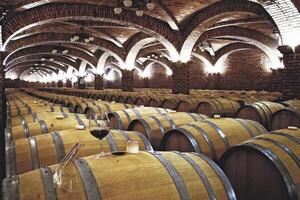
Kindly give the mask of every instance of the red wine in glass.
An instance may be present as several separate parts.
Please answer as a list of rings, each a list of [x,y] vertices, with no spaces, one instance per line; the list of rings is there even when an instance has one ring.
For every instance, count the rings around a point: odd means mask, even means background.
[[[100,140],[101,140],[109,134],[110,130],[108,129],[102,128],[104,129],[100,129],[92,130],[91,133],[92,135]]]

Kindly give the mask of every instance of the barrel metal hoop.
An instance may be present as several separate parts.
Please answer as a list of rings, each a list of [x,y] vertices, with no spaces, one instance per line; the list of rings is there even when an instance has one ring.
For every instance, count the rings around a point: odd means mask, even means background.
[[[32,113],[33,121],[36,122],[39,120],[37,114],[38,113]]]
[[[262,134],[263,133],[267,133],[268,132],[264,126],[263,126],[259,123],[255,121],[251,120],[247,120],[247,122],[253,126],[257,131],[258,133]]]
[[[180,174],[172,163],[161,154],[162,153],[156,152],[148,152],[158,159],[163,166],[164,166],[166,170],[169,174],[173,181],[176,187],[181,200],[190,200],[190,197],[188,191],[182,178]]]
[[[98,110],[100,115],[102,112],[102,110],[100,106],[98,105],[96,105],[96,106]],[[94,112],[94,114],[95,114],[95,113]]]
[[[34,170],[40,168],[39,160],[39,156],[37,147],[37,143],[35,137],[33,136],[29,137],[28,140],[30,145],[31,153],[32,165],[32,169]]]
[[[11,141],[11,143],[6,145],[5,152],[6,171],[6,176],[9,177],[15,175],[16,175],[17,168],[16,163],[16,158],[15,145],[15,141]]]
[[[217,199],[213,188],[208,178],[199,165],[191,158],[185,154],[183,153],[175,153],[180,156],[188,162],[194,169],[202,181],[205,187],[208,194],[209,200],[215,200]]]
[[[214,100],[219,103],[219,104],[221,108],[221,112],[217,114],[221,114],[223,117],[225,113],[226,115],[225,110],[223,104],[219,99],[212,99]],[[216,105],[216,107],[217,107],[217,106]]]
[[[59,133],[59,132],[55,132],[57,131],[51,133],[52,138],[55,145],[56,151],[58,162],[62,161],[62,160],[65,156],[66,155],[65,150],[64,144],[62,139]]]
[[[127,141],[132,141],[131,137],[129,135],[126,131],[122,130],[119,130],[122,135],[124,136]]]
[[[10,128],[5,128],[5,132],[4,130],[5,134],[5,144],[8,144],[13,141],[12,136],[12,129]]]
[[[21,115],[21,112],[19,107],[17,107],[17,114],[20,115]]]
[[[82,181],[86,192],[87,200],[100,200],[102,199],[100,190],[98,186],[97,187],[97,182],[95,177],[87,161],[83,159],[77,159],[79,160],[75,160],[74,163],[78,170]]]
[[[152,130],[148,123],[142,118],[143,119],[137,119],[141,124],[142,122],[142,124],[145,128],[148,140],[149,140],[151,144],[153,144],[152,137]],[[132,131],[131,123],[130,122],[128,129],[128,130]]]
[[[118,126],[118,128],[116,129],[125,130],[125,128],[123,124],[120,116],[117,112],[114,112],[111,114],[115,115],[115,118],[117,122]],[[130,121],[130,117],[126,115],[128,115],[123,109],[123,111],[128,119],[128,121]]]
[[[161,115],[169,122],[169,123],[172,129],[176,129],[176,125],[173,120],[173,119],[170,118],[167,114],[167,113]]]
[[[189,124],[186,126],[190,126],[194,128],[200,133],[201,133],[209,146],[213,161],[214,160],[218,159],[217,158],[217,156],[215,148],[213,143],[211,139],[205,130],[198,126],[194,124]]]
[[[242,144],[251,147],[257,150],[263,154],[274,163],[274,164],[279,171],[286,184],[290,200],[298,200],[296,187],[291,175],[280,159],[277,156],[277,155],[268,149],[261,145],[257,144],[249,143],[250,142]]]
[[[60,111],[63,112],[64,112],[63,107],[64,106],[60,106]],[[53,112],[54,112],[54,111],[53,110]]]
[[[191,153],[198,156],[208,164],[215,172],[218,176],[224,187],[227,194],[228,200],[237,200],[235,193],[231,184],[224,173],[217,164],[204,155],[203,154],[199,154]]]
[[[50,108],[51,112],[54,112],[54,107],[50,105]]]
[[[83,121],[82,122],[82,118],[81,120],[78,116],[78,119],[76,116],[75,119],[78,123],[80,125],[85,127],[85,125]]]
[[[143,142],[146,148],[146,150],[153,151],[154,151],[152,146],[148,139],[142,134],[138,132],[135,132]]]
[[[112,112],[108,104],[104,104],[107,110],[106,111],[107,113]]]
[[[177,130],[184,134],[189,140],[193,147],[196,153],[200,153],[200,154],[204,152],[202,151],[201,147],[198,142],[189,131],[188,131],[182,127],[179,128],[175,130]]]
[[[48,129],[46,122],[43,120],[39,120],[40,127],[43,135],[44,134],[45,134],[49,132]]]
[[[114,140],[111,134],[109,134],[105,137],[109,145],[111,152],[115,152],[118,151],[117,145]]]
[[[32,112],[31,108],[29,106],[28,108],[28,114],[31,114]]]
[[[17,176],[13,176],[8,178],[7,178],[3,180],[3,189],[2,187],[3,200],[18,200],[20,199],[19,188],[19,177]]]
[[[26,119],[25,120],[24,116],[19,116],[19,117],[21,121],[22,126],[23,124],[27,124]]]
[[[154,116],[150,116],[150,118],[154,119],[154,120],[159,127],[162,137],[163,136],[165,132],[164,128],[162,124],[159,120],[160,119],[158,119]]]
[[[214,123],[210,121],[206,120],[203,120],[205,121],[201,121],[209,125],[215,129],[220,136],[223,141],[225,145],[226,149],[230,148],[231,146],[225,134],[219,126],[218,126]]]
[[[45,200],[57,200],[57,196],[56,191],[54,187],[53,180],[53,174],[50,168],[48,167],[44,167],[46,168],[41,168],[40,171],[42,177],[44,189],[45,195]]]
[[[277,146],[283,150],[285,152],[294,160],[298,167],[299,169],[300,167],[300,161],[296,154],[289,148],[285,145],[273,139],[264,137],[258,137],[254,139],[262,140],[270,142],[276,146]]]
[[[262,106],[263,105],[258,104],[256,103],[258,102],[254,103],[248,106],[255,108],[259,114],[259,110],[258,112],[259,108],[263,113],[264,117],[264,119],[261,115],[258,115],[262,117],[259,118],[263,119],[260,121],[262,122],[264,126],[268,126],[269,121],[268,123],[268,121],[269,119],[267,114],[265,110]]]
[[[142,117],[139,112],[139,111],[134,108],[130,109],[134,112],[137,118],[138,119],[142,119]]]
[[[64,118],[68,118],[68,114],[64,112],[62,112],[62,114]]]
[[[270,134],[275,134],[284,136],[291,140],[292,140],[297,143],[300,144],[300,138],[298,138],[292,135],[282,132],[274,131],[275,132],[270,132]]]
[[[155,107],[153,108],[160,114],[165,113],[163,112],[162,111],[160,108]]]
[[[246,130],[249,134],[251,138],[255,137],[256,136],[252,131],[247,125],[244,120],[240,119],[228,118],[230,120],[235,121],[242,125],[243,128],[246,129]]]
[[[188,115],[195,121],[199,121],[198,117],[199,116],[194,113],[191,113],[187,112]]]
[[[23,130],[25,139],[26,138],[30,137],[29,128],[27,124],[28,123],[24,124],[23,125]]]

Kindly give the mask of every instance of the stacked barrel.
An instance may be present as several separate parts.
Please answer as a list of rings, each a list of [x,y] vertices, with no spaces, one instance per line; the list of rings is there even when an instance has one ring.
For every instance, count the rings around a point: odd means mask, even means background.
[[[191,95],[173,95],[167,90],[137,90],[131,93],[117,90],[102,91],[67,89],[64,93],[62,88],[44,91],[28,90],[23,93],[10,94],[7,98],[10,105],[10,118],[7,122],[11,128],[6,129],[7,147],[6,157],[8,176],[3,183],[5,190],[4,199],[37,199],[41,197],[48,199],[178,199],[279,199],[299,199],[300,161],[300,131],[295,119],[284,120],[285,114],[279,113],[287,110],[298,109],[300,104],[298,100],[277,103],[272,101],[280,99],[280,94],[263,92],[215,91],[192,91]],[[53,184],[52,176],[56,171],[57,163],[61,162],[76,142],[82,144],[78,157],[66,167],[65,171],[72,180],[72,189],[66,192]],[[100,142],[91,134],[104,119],[110,124],[110,133]],[[124,152],[129,141],[137,141],[140,152],[136,154]],[[56,109],[40,111],[33,104],[63,108],[59,113]],[[103,151],[112,153],[98,160],[95,156],[100,150],[99,142],[103,147]],[[31,109],[29,114],[21,109],[25,103]],[[79,118],[83,124],[75,123]],[[21,111],[14,111],[17,106]],[[77,93],[81,96],[72,96]],[[14,119],[14,114],[19,119]],[[268,132],[275,129],[279,130]]]

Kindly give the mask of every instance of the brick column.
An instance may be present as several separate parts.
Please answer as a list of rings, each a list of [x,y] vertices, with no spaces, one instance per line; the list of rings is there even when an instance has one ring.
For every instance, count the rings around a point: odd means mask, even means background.
[[[143,87],[145,88],[149,88],[150,86],[150,82],[148,77],[144,78],[143,79]]]
[[[54,81],[51,82],[51,87],[55,88],[56,86],[56,82]]]
[[[5,136],[4,132],[6,124],[6,113],[7,109],[6,105],[5,88],[5,74],[4,70],[5,66],[3,64],[4,58],[5,60],[6,53],[0,52],[0,109],[1,114],[0,117],[0,132],[1,130],[0,139],[0,176],[1,184],[6,175],[5,162]],[[2,192],[2,184],[1,185],[0,188]]]
[[[78,89],[85,89],[86,85],[84,78],[85,77],[78,77]]]
[[[60,79],[57,83],[57,87],[60,88],[64,87],[63,86],[63,81],[61,80]]]
[[[185,94],[189,94],[190,92],[190,68],[188,63],[183,63],[177,62],[179,63],[174,63],[172,67],[173,72],[172,79],[172,93],[174,94],[178,94],[180,93]]]
[[[102,76],[98,74],[95,75],[94,85],[94,89],[97,90],[103,90],[103,76]]]
[[[133,90],[133,71],[127,70],[122,70],[122,91],[132,92]]]
[[[287,98],[300,98],[300,50],[300,46],[296,47],[294,51],[291,47],[287,46],[282,46],[278,47],[279,51],[283,54],[283,58],[284,68],[281,75],[282,80],[281,87],[281,93],[282,91],[284,97]]]
[[[66,87],[68,88],[72,88],[72,81],[69,79],[67,79],[66,82]]]

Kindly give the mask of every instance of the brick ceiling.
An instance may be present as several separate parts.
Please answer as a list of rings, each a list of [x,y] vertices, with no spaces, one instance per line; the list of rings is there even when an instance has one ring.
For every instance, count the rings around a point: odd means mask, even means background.
[[[18,63],[18,56],[28,57],[37,55],[42,51],[41,59],[52,56],[55,61],[66,68],[72,67],[76,72],[81,61],[85,61],[94,68],[95,73],[101,73],[102,69],[110,62],[118,62],[120,68],[132,68],[139,65],[135,61],[142,57],[146,58],[155,55],[158,60],[163,58],[170,63],[176,61],[175,57],[179,57],[183,54],[192,58],[195,54],[214,63],[215,54],[222,48],[235,43],[244,43],[249,48],[255,48],[266,54],[272,61],[277,62],[275,57],[270,54],[277,54],[277,45],[284,36],[280,34],[282,26],[286,31],[284,24],[278,22],[271,7],[276,1],[280,2],[282,0],[269,1],[225,0],[221,1],[217,0],[153,0],[156,6],[154,10],[145,12],[144,17],[137,17],[133,11],[123,12],[121,16],[114,15],[113,9],[119,2],[115,0],[44,0],[40,1],[24,0],[0,0],[0,16],[6,11],[6,15],[2,18],[2,50],[7,51],[6,67],[11,70],[11,62],[16,68],[17,75],[26,68],[22,62]],[[82,31],[93,36],[94,40],[88,43],[82,42],[71,42],[70,37]],[[295,1],[285,0],[289,2],[289,8],[296,12],[299,4]],[[78,61],[73,64],[62,63],[63,59],[70,57]],[[297,14],[290,23],[290,27],[297,19]],[[28,68],[32,68],[32,62],[28,62]],[[238,49],[242,45],[234,45]],[[43,64],[46,60],[39,60]],[[58,50],[57,54],[52,52]],[[288,11],[287,6],[284,11]],[[44,66],[39,65],[39,69]],[[46,63],[51,66],[50,62]]]

